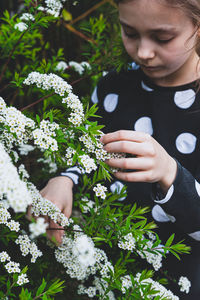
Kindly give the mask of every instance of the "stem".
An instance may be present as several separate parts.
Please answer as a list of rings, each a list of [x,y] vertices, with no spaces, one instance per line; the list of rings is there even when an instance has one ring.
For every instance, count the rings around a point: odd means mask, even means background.
[[[5,295],[6,297],[8,294],[10,290],[11,292],[12,287],[15,285],[16,281],[13,281],[13,282],[9,289],[7,289],[7,291]]]
[[[12,85],[10,84],[11,83],[7,84],[3,87],[0,89],[0,93],[8,87]]]
[[[95,41],[92,39],[88,37],[82,33],[77,30],[69,24],[65,23],[64,24],[64,25],[67,29],[75,34],[81,38],[89,42],[93,42],[92,43],[97,45],[96,41]]]
[[[0,75],[0,83],[2,79],[7,68],[13,54],[16,49],[16,48],[20,42],[25,33],[29,30],[27,28],[21,35],[18,40],[17,42],[10,53],[7,60],[4,65],[2,69],[2,71]]]
[[[30,104],[20,109],[20,111],[23,111],[31,107],[32,107],[37,104],[54,95],[55,95],[55,92],[52,93],[45,96]]]
[[[111,2],[108,0],[102,0],[102,1],[92,7],[84,13],[76,18],[70,22],[70,26],[71,25],[79,21],[84,18],[90,14],[95,10],[107,2]]]

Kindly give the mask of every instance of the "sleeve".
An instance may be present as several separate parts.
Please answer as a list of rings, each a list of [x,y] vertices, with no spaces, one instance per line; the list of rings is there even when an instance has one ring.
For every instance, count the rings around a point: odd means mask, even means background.
[[[177,161],[177,167],[178,165],[177,174],[175,180],[173,184],[169,189],[165,197],[159,190],[158,186],[154,185],[153,190],[153,198],[154,202],[160,205],[166,214],[172,222],[184,232],[188,234],[192,238],[200,242],[200,184],[190,172],[185,168]]]
[[[74,185],[78,185],[79,181],[79,178],[82,173],[83,173],[83,169],[82,171],[79,167],[75,166],[67,169],[63,172],[61,172],[61,174],[59,175],[68,177],[73,181]]]

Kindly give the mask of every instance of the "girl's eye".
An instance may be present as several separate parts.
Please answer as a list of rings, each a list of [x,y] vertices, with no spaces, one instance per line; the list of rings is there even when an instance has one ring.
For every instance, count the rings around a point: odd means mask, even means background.
[[[165,39],[163,39],[155,38],[156,41],[161,44],[165,44],[170,42],[173,38]]]
[[[124,32],[125,36],[129,38],[133,38],[133,39],[137,37],[137,34],[135,33],[129,33],[125,31]]]

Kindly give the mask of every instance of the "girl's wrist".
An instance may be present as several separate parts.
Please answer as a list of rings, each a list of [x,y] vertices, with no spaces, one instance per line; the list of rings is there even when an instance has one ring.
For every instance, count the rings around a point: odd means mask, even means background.
[[[168,190],[173,183],[176,177],[177,171],[177,164],[175,160],[171,157],[167,163],[167,170],[164,175],[162,179],[158,182],[160,186],[164,193],[167,193]]]

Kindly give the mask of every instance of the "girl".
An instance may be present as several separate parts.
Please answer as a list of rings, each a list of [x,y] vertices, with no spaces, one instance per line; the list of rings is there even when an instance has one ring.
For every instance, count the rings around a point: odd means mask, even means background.
[[[131,154],[128,158],[118,159],[112,159],[107,162],[110,166],[119,168],[125,171],[115,173],[117,181],[111,185],[111,190],[122,186],[123,181],[127,182],[129,201],[137,200],[141,206],[152,206],[152,216],[159,225],[159,235],[164,243],[171,233],[175,232],[178,240],[185,239],[187,244],[192,247],[192,254],[185,257],[179,262],[173,258],[169,258],[167,265],[168,272],[176,277],[187,276],[192,283],[191,292],[186,296],[181,295],[180,299],[200,300],[200,186],[198,182],[200,178],[200,93],[198,88],[200,73],[199,57],[197,51],[200,32],[200,0],[118,0],[119,20],[122,28],[122,39],[126,50],[137,65],[133,70],[125,71],[119,73],[111,72],[100,81],[92,97],[93,102],[97,102],[100,109],[99,114],[104,116],[103,122],[107,133],[102,139],[106,150],[110,152],[123,152]],[[70,178],[75,178],[76,172],[71,169],[63,173],[67,177],[58,177],[50,180],[46,187],[41,192],[43,196],[53,201],[69,217],[72,205],[72,188],[73,184]],[[60,241],[60,231],[53,234]]]

